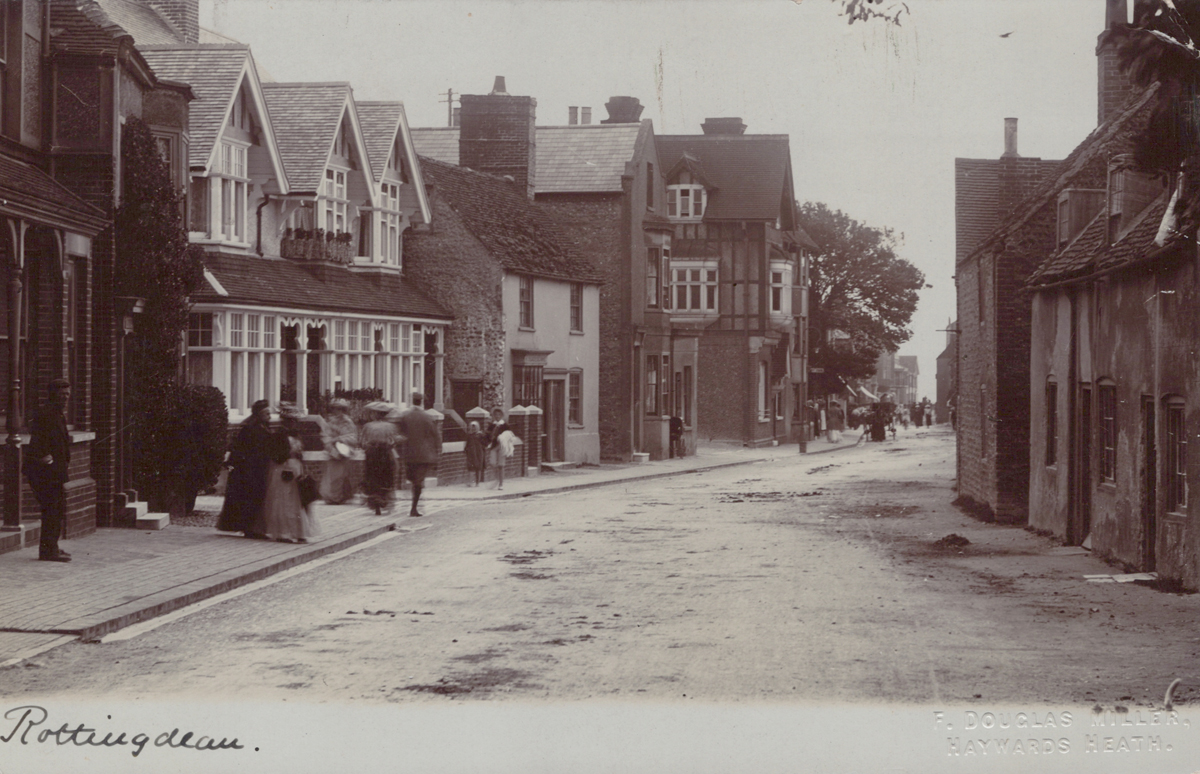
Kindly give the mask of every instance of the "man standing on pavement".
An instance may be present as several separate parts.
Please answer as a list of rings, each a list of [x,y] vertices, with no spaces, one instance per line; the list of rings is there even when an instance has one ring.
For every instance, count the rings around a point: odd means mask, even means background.
[[[49,386],[49,401],[38,410],[30,424],[31,440],[25,456],[26,475],[42,510],[41,533],[39,561],[70,562],[71,556],[58,547],[65,520],[65,485],[68,479],[70,452],[70,438],[64,413],[70,398],[70,383],[64,379],[54,379]]]
[[[412,396],[412,407],[401,415],[397,421],[400,436],[405,442],[405,473],[412,486],[412,496],[409,517],[420,517],[418,505],[428,471],[436,466],[441,448],[441,443],[436,424],[423,408],[423,394],[415,391]]]

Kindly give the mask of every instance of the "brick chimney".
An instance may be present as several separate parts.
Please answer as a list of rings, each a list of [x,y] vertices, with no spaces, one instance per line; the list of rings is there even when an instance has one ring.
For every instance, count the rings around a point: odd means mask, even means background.
[[[1017,146],[1018,130],[1017,132],[1018,119],[1014,117],[1004,118],[1004,143],[1005,149],[1002,158],[1008,158],[1019,157]]]
[[[740,117],[726,117],[714,118],[710,117],[705,119],[701,127],[704,135],[743,135],[747,127]]]
[[[511,176],[531,200],[535,189],[535,124],[536,100],[527,96],[512,96],[507,93],[504,76],[497,76],[493,90],[489,95],[460,95],[460,115],[459,164],[474,170],[500,176]]]
[[[612,96],[605,105],[609,115],[607,119],[602,120],[601,124],[628,123],[634,123],[639,122],[643,107],[637,98],[628,96]]]
[[[199,0],[144,0],[147,4],[159,14],[170,22],[182,34],[184,43],[193,44],[199,43]]]
[[[1096,52],[1098,60],[1098,124],[1102,124],[1114,115],[1128,99],[1130,91],[1130,82],[1118,65],[1116,46],[1111,40],[1111,31],[1114,26],[1128,24],[1128,0],[1106,0],[1106,14],[1105,29],[1098,37]]]

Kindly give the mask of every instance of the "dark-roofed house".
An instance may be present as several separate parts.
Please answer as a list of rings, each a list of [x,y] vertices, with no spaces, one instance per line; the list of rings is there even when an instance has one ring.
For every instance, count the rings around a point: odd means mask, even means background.
[[[576,253],[567,234],[551,215],[528,199],[525,189],[506,179],[424,158],[421,167],[432,192],[433,217],[431,223],[414,230],[407,243],[406,272],[455,317],[446,337],[445,376],[451,386],[450,406],[461,416],[477,407],[510,409],[514,416],[528,417],[529,426],[515,427],[527,450],[526,465],[535,466],[541,462],[598,462],[600,455],[598,412],[600,385],[599,271]]]
[[[1110,116],[1071,155],[1057,191],[1058,227],[1054,248],[1029,279],[1032,308],[1029,523],[1132,569],[1157,572],[1160,579],[1194,589],[1200,586],[1200,531],[1192,527],[1199,511],[1188,490],[1196,455],[1188,456],[1188,438],[1197,435],[1197,399],[1200,389],[1195,367],[1195,326],[1200,310],[1196,272],[1196,222],[1175,223],[1178,174],[1168,181],[1134,167],[1131,138],[1141,131],[1150,112],[1157,87],[1152,85]]]
[[[698,430],[702,438],[737,441],[753,446],[801,440],[801,411],[806,399],[806,249],[812,242],[797,225],[789,144],[787,135],[747,135],[741,118],[709,118],[701,135],[658,136],[657,143],[668,195],[668,217],[674,225],[666,301],[674,328],[689,327],[704,333],[699,339]]]
[[[429,407],[440,407],[443,399],[439,373],[447,313],[401,277],[401,235],[413,220],[426,221],[429,210],[403,126],[402,107],[372,108],[369,135],[360,120],[351,89],[346,83],[261,83],[249,49],[236,43],[147,48],[146,56],[157,70],[193,85],[197,95],[189,153],[191,175],[190,240],[206,247],[207,287],[193,297],[186,361],[188,377],[193,383],[216,385],[225,393],[232,422],[246,417],[255,400],[290,401],[310,410],[324,393],[378,388],[387,400],[406,405],[413,389],[426,393]]]
[[[667,310],[672,224],[666,216],[666,194],[651,121],[639,119],[643,106],[633,97],[614,97],[608,102],[609,117],[600,123],[535,127],[535,99],[505,93],[500,78],[492,94],[462,96],[461,127],[412,130],[420,153],[447,162],[522,180],[538,205],[555,214],[576,249],[603,277],[599,298],[600,352],[599,423],[603,458],[629,460],[636,453],[656,460],[670,455],[669,416],[678,415],[685,421],[681,453],[694,454],[696,434],[697,331],[687,326],[674,326]]]

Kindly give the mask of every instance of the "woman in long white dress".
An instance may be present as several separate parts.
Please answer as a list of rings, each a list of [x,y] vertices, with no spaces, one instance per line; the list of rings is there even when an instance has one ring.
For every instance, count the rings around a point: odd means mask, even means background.
[[[302,456],[302,444],[298,437],[298,415],[293,408],[284,407],[281,411],[282,426],[277,432],[272,444],[272,457],[268,469],[267,487],[263,510],[263,533],[267,538],[285,542],[307,542],[321,534],[318,523],[312,512],[312,506],[305,507],[301,499],[300,488],[300,479],[305,472]]]

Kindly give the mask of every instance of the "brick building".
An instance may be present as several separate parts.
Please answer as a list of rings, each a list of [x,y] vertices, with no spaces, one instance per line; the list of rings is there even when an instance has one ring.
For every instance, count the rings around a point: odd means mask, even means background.
[[[787,135],[747,135],[741,118],[708,118],[700,135],[658,136],[657,143],[668,195],[668,217],[674,226],[671,251],[668,301],[672,325],[702,332],[698,342],[697,431],[700,438],[737,441],[752,447],[802,439],[801,409],[807,398],[806,340],[807,313],[805,249],[815,247],[797,224],[789,143]]]
[[[65,376],[74,386],[67,417],[73,442],[67,494],[66,536],[75,536],[118,522],[121,516],[123,418],[118,400],[119,354],[123,332],[132,330],[131,306],[114,297],[114,277],[123,264],[113,240],[111,221],[122,187],[120,152],[122,126],[126,120],[142,118],[159,138],[184,136],[191,90],[157,75],[142,55],[142,46],[197,39],[195,19],[172,3],[149,0],[143,3],[14,0],[0,6],[0,221],[0,251],[3,255],[5,353],[2,366],[10,398],[5,410],[8,439],[4,461],[4,533],[0,538],[2,551],[38,542],[38,510],[22,480],[19,451],[24,422],[44,399],[50,380]],[[173,173],[179,174],[178,158],[165,154]]]
[[[414,140],[424,156],[501,175],[516,172],[512,159],[531,167],[512,176],[564,226],[576,252],[600,272],[600,386],[599,423],[603,458],[628,460],[636,452],[657,460],[669,455],[669,417],[674,414],[684,419],[684,454],[694,453],[696,434],[697,331],[691,326],[674,324],[665,303],[669,295],[672,224],[667,217],[667,195],[651,122],[639,119],[643,108],[635,97],[613,96],[607,104],[608,118],[594,125],[574,111],[566,125],[535,126],[535,102],[530,98],[504,95],[463,96],[459,127],[414,129]],[[481,120],[479,111],[507,100],[522,100],[521,107],[500,108],[513,122],[512,136],[528,147],[520,150],[478,136],[497,119]],[[499,154],[498,147],[507,155],[494,162],[482,155],[485,148]]]
[[[957,323],[951,320],[947,322],[946,337],[946,347],[937,357],[936,366],[935,422],[939,424],[956,422],[957,418],[955,406],[957,395],[957,380],[958,344]]]
[[[600,378],[599,273],[574,251],[562,225],[528,198],[527,183],[423,158],[423,167],[433,203],[433,221],[414,230],[407,244],[407,274],[455,317],[446,335],[445,378],[450,386],[447,410],[465,418],[473,409],[512,408],[515,415],[535,406],[540,411],[541,427],[514,428],[525,444],[528,466],[559,462],[599,462],[600,452],[598,412],[601,390]],[[464,103],[464,126],[469,124],[472,106]],[[530,98],[508,97],[503,106]]]
[[[1015,523],[1026,519],[1028,480],[1028,378],[1030,313],[1028,297],[1021,293],[1022,284],[1041,259],[1054,223],[1054,206],[1047,200],[1033,206],[1026,200],[1058,167],[1061,162],[1021,157],[1017,151],[1017,120],[1005,119],[1005,151],[999,159],[956,159],[956,271],[958,345],[957,382],[957,477],[959,498],[990,518]]]

